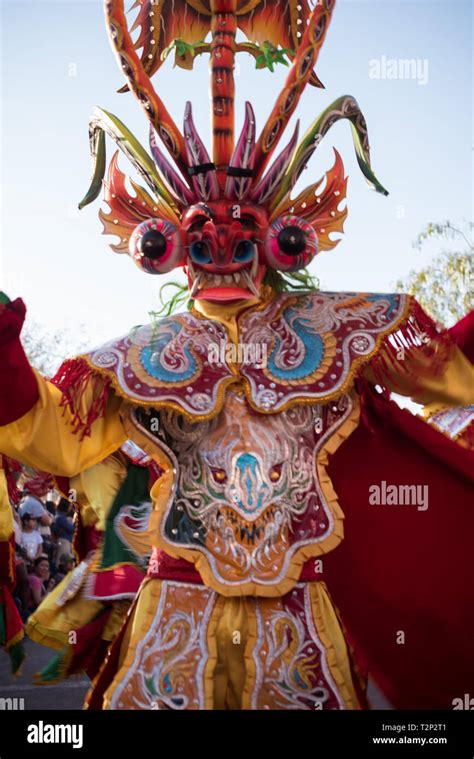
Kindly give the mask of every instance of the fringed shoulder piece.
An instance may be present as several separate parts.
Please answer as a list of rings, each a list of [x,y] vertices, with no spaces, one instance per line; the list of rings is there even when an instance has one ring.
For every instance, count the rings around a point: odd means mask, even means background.
[[[386,394],[391,391],[405,393],[408,389],[410,396],[423,389],[423,379],[437,377],[443,374],[455,350],[455,345],[448,331],[432,319],[423,309],[413,296],[407,296],[407,306],[406,317],[395,330],[384,337],[379,350],[369,363],[369,372],[372,378]]]
[[[103,376],[90,367],[85,359],[79,357],[72,359],[66,360],[61,366],[51,382],[61,390],[62,394],[60,405],[63,409],[63,414],[69,413],[71,417],[70,422],[74,434],[81,433],[81,439],[91,434],[91,426],[96,419],[105,417],[107,403],[111,382],[109,378]]]
[[[348,392],[358,375],[382,387],[385,392],[394,391],[412,395],[415,387],[423,388],[423,378],[442,374],[454,347],[448,332],[437,326],[412,297],[394,294],[338,293],[317,292],[300,295],[282,293],[264,307],[249,309],[238,319],[240,339],[248,346],[260,346],[262,354],[260,358],[245,352],[239,358],[222,324],[193,313],[185,313],[162,319],[153,327],[143,327],[88,354],[65,362],[53,380],[62,393],[61,406],[70,414],[73,431],[89,436],[94,419],[105,416],[108,394],[112,391],[128,402],[139,406],[172,409],[195,421],[210,419],[221,410],[229,387],[237,383],[242,386],[249,403],[258,412],[277,413],[294,404],[329,402]]]

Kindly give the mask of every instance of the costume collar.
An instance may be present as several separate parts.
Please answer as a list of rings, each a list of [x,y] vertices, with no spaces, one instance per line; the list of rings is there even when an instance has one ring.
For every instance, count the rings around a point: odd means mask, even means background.
[[[243,390],[251,407],[262,413],[275,413],[297,403],[325,402],[339,397],[349,390],[360,367],[376,355],[384,338],[395,331],[407,316],[411,300],[403,295],[310,292],[302,294],[282,293],[247,307],[226,309],[228,319],[233,320],[238,339],[233,341],[220,311],[212,303],[203,307],[208,315],[214,309],[220,320],[205,316],[202,310],[182,313],[161,319],[155,324],[140,328],[84,356],[91,371],[107,376],[118,394],[135,405],[158,408],[169,407],[196,421],[212,418],[221,410],[228,388],[235,386]]]

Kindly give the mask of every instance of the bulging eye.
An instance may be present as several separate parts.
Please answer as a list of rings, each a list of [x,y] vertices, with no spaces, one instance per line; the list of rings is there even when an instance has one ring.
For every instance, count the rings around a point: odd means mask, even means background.
[[[306,234],[300,226],[294,225],[288,225],[281,230],[277,236],[277,240],[279,247],[282,252],[292,256],[298,255],[304,252],[306,248]]]
[[[310,224],[299,217],[292,215],[287,215],[278,218],[272,223],[267,232],[265,242],[265,253],[267,265],[274,269],[284,271],[295,271],[306,267],[318,252],[316,233]]]
[[[175,268],[183,263],[183,248],[179,229],[169,221],[161,219],[150,219],[143,222],[135,228],[130,238],[129,251],[132,258],[139,267],[150,273],[159,274],[168,272]]]
[[[211,263],[212,259],[210,252],[209,247],[206,241],[198,240],[191,243],[190,248],[189,254],[192,261],[199,264],[206,264]]]
[[[233,260],[236,263],[245,263],[249,262],[253,259],[256,254],[256,248],[255,243],[250,240],[241,240],[236,246],[234,251]]]

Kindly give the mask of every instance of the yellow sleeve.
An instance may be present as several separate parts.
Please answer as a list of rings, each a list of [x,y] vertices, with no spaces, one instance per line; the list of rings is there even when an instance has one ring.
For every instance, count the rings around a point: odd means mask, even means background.
[[[9,540],[14,530],[12,509],[8,495],[8,488],[5,473],[2,467],[0,470],[0,542]]]
[[[365,371],[365,376],[372,384],[380,384],[380,379],[387,389],[398,394],[411,397],[414,401],[425,406],[425,413],[431,414],[440,409],[448,407],[465,407],[474,403],[474,367],[458,347],[453,344],[439,359],[420,348],[414,351],[401,351],[395,359],[393,351],[382,348],[376,359],[376,366],[384,368],[376,372],[370,364]]]
[[[127,473],[127,468],[120,455],[116,453],[103,461],[83,471],[69,480],[70,488],[75,491],[75,504],[78,509],[84,526],[94,525],[97,530],[104,531],[108,515],[118,491],[124,480]]]
[[[105,414],[94,421],[89,436],[82,436],[73,432],[71,412],[65,407],[61,407],[61,391],[54,385],[48,382],[35,372],[39,390],[39,398],[35,406],[21,418],[9,424],[0,426],[0,451],[5,454],[23,463],[58,476],[71,477],[101,461],[120,447],[127,437],[121,422],[120,411],[125,402],[110,391],[107,400]],[[92,389],[90,385],[84,392],[80,402],[84,415],[92,399]]]

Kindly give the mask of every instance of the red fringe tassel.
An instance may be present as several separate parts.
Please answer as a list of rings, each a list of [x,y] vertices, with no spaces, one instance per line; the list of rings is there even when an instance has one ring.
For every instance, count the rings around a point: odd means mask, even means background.
[[[65,361],[51,381],[62,391],[61,406],[71,414],[71,423],[74,434],[81,432],[81,439],[91,434],[91,428],[94,421],[105,416],[107,402],[111,381],[93,370],[83,358],[76,358]],[[89,392],[89,386],[93,386],[87,404],[85,403],[86,391]]]
[[[437,325],[434,321],[422,308],[416,300],[412,299],[410,311],[405,321],[400,324],[397,330],[385,337],[377,354],[370,363],[376,383],[381,387],[383,394],[387,395],[397,387],[396,374],[402,373],[393,369],[403,366],[403,373],[409,376],[413,381],[416,388],[416,377],[438,376],[443,372],[454,348],[454,343],[447,330]],[[391,388],[387,389],[387,381],[389,377]],[[402,385],[397,385],[402,389]]]

